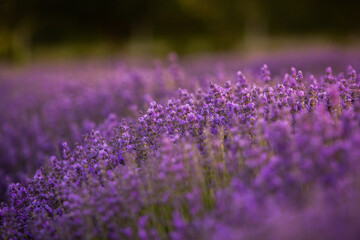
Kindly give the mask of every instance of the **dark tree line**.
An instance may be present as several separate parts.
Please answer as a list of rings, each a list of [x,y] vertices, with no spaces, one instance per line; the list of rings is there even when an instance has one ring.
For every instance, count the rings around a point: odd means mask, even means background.
[[[360,2],[345,0],[340,1],[310,0],[295,1],[281,0],[250,0],[246,1],[230,0],[94,0],[0,0],[0,36],[13,35],[17,36],[28,44],[59,43],[65,41],[103,39],[118,41],[126,41],[138,32],[145,32],[155,38],[162,38],[172,41],[181,41],[188,37],[199,36],[208,37],[213,41],[243,36],[249,27],[256,28],[259,24],[269,35],[284,34],[308,34],[319,33],[334,36],[349,34],[360,30],[359,17]]]

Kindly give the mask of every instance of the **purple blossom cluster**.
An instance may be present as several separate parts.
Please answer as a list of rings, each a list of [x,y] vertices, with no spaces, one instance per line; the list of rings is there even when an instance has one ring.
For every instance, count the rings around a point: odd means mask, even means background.
[[[108,100],[118,95],[102,95],[114,106],[104,121],[93,126],[76,145],[62,142],[60,154],[51,156],[49,162],[42,162],[35,175],[22,183],[14,183],[9,186],[9,198],[0,206],[0,233],[3,239],[358,239],[360,235],[359,175],[360,143],[360,76],[351,66],[343,73],[335,73],[329,67],[323,76],[306,75],[294,68],[282,76],[273,76],[265,64],[259,74],[247,75],[239,71],[234,82],[211,83],[207,90],[191,86],[179,89],[176,96],[171,92],[174,86],[163,86],[162,91],[169,91],[156,101],[151,100],[147,108],[136,115],[133,111],[129,116],[117,110],[116,100]],[[173,71],[171,79],[183,79],[172,64],[169,73]],[[80,108],[69,110],[75,117],[87,115]],[[129,102],[138,104],[143,96],[138,92]],[[119,89],[123,86],[120,81],[109,87]],[[82,108],[90,107],[93,103],[83,103]],[[137,86],[149,86],[146,81]]]

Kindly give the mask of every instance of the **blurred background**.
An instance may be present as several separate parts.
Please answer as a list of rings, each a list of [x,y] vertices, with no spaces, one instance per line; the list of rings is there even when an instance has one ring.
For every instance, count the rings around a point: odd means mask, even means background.
[[[2,61],[20,62],[50,57],[107,56],[116,54],[162,56],[173,50],[182,55],[207,52],[221,52],[232,51],[247,52],[277,49],[287,46],[320,45],[327,44],[341,46],[358,45],[360,33],[360,1],[341,0],[305,0],[299,1],[277,0],[225,0],[63,0],[59,1],[39,0],[0,0],[0,57]]]

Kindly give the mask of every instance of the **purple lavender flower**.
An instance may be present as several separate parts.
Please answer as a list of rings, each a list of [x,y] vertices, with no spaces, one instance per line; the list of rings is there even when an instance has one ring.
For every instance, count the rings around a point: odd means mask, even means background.
[[[21,122],[19,112],[6,110],[9,115],[0,130],[6,138],[0,137],[1,151],[12,160],[33,157],[33,149],[41,148],[35,155],[41,160],[32,176],[9,178],[6,169],[12,169],[19,162],[1,161],[0,177],[22,181],[8,185],[7,200],[0,205],[0,237],[6,239],[234,239],[240,238],[249,239],[314,238],[323,239],[358,238],[360,218],[358,204],[360,193],[357,187],[359,181],[360,137],[360,91],[356,71],[349,66],[345,74],[337,74],[329,67],[323,76],[306,74],[293,68],[283,76],[270,76],[270,71],[266,65],[262,67],[260,75],[238,73],[235,86],[225,78],[231,74],[205,78],[216,81],[207,88],[194,89],[192,79],[185,75],[174,56],[170,56],[171,68],[159,67],[152,71],[119,69],[120,80],[105,82],[86,89],[91,92],[84,98],[77,83],[60,84],[59,99],[40,107],[42,114],[31,117],[32,130],[19,131],[10,120]],[[100,116],[89,110],[89,120],[84,119],[88,105],[100,110]],[[53,138],[54,146],[48,149],[52,156],[44,150]],[[161,82],[161,92],[154,83],[158,77]],[[57,112],[58,106],[66,117]],[[80,128],[86,125],[87,133]],[[21,155],[17,150],[20,145]]]

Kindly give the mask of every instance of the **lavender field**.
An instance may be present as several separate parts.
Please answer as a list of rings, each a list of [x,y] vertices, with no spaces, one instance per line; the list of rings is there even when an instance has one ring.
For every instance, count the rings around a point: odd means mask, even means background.
[[[206,56],[190,59],[179,59],[174,53],[165,59],[136,64],[120,60],[77,62],[62,65],[42,63],[28,67],[0,67],[0,203],[0,239],[226,239],[230,240],[251,239],[360,239],[360,49],[332,51],[287,52],[249,59],[232,56]]]

